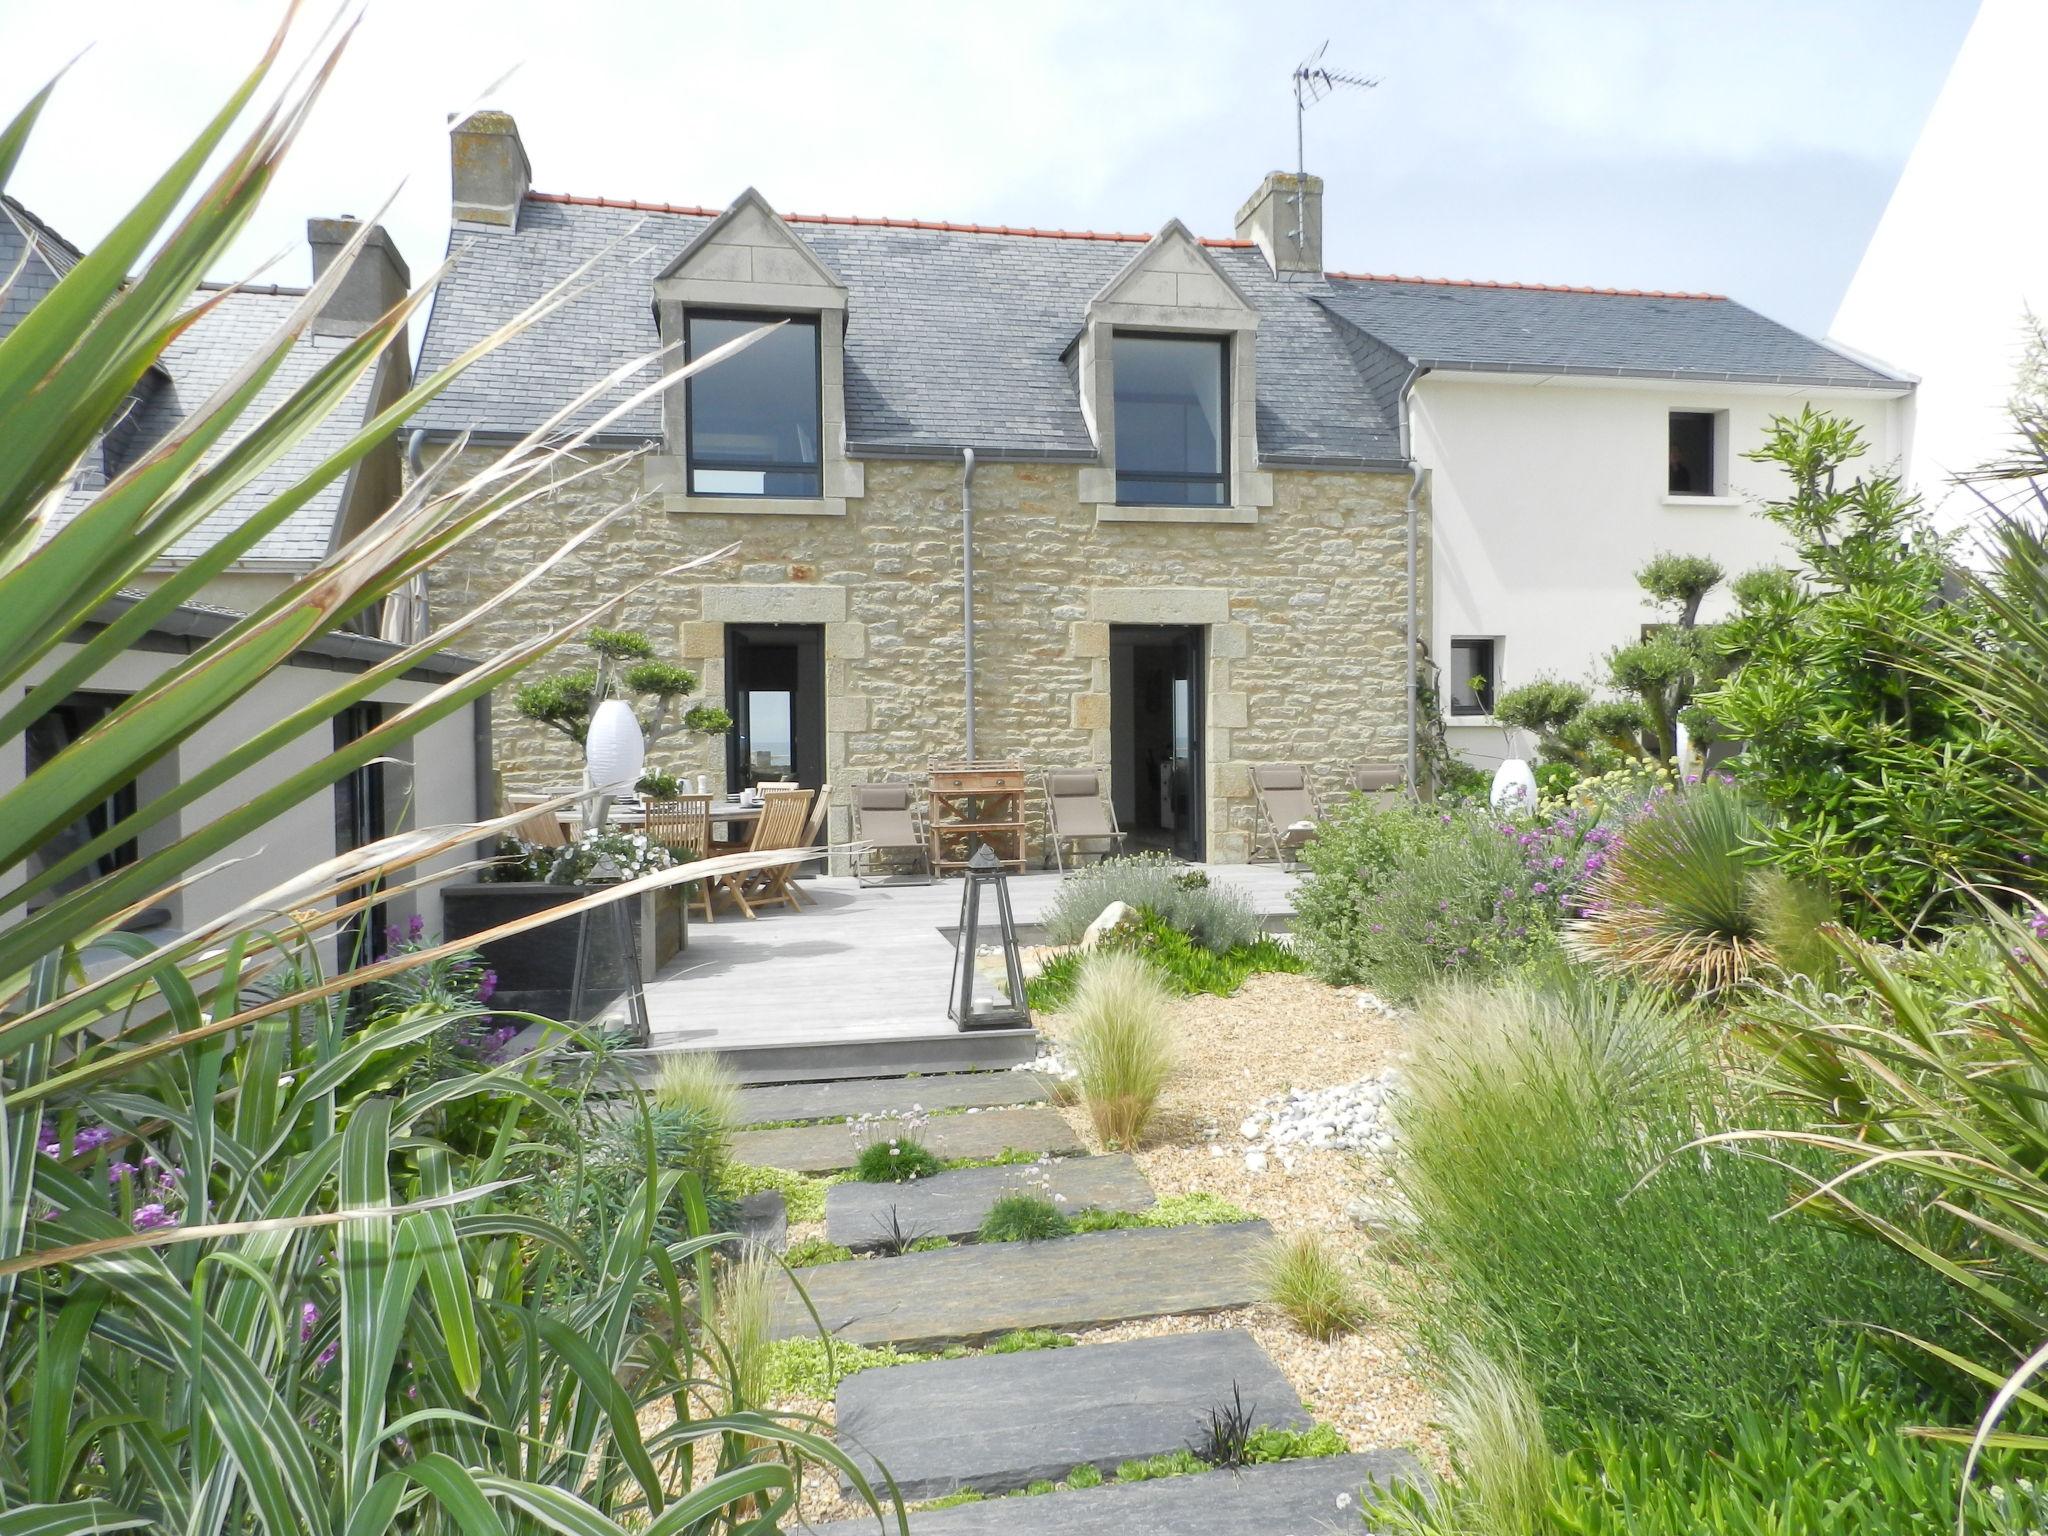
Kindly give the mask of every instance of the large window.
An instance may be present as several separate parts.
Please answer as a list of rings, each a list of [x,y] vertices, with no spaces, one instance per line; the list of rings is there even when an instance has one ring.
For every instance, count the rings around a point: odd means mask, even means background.
[[[1491,714],[1497,679],[1498,641],[1493,638],[1459,637],[1451,641],[1448,698],[1450,713],[1454,716],[1486,716]]]
[[[787,317],[785,323],[749,346],[690,379],[687,384],[689,492],[700,496],[818,497],[821,493],[819,336],[816,317]],[[780,317],[755,313],[691,311],[687,317],[687,354],[693,360]]]
[[[1222,339],[1118,333],[1114,340],[1114,400],[1117,501],[1126,505],[1227,505],[1227,407],[1225,373],[1228,344]]]

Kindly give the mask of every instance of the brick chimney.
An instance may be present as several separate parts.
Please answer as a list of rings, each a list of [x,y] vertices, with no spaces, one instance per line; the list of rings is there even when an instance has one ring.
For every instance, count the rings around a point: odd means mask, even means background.
[[[405,296],[410,290],[410,271],[384,228],[373,225],[350,267],[313,323],[314,334],[345,336],[359,335]],[[307,222],[307,239],[312,255],[313,280],[317,283],[362,227],[357,219],[346,215],[339,218],[313,218]],[[395,343],[403,347],[403,331]]]
[[[1323,183],[1320,177],[1275,171],[1269,174],[1236,214],[1236,237],[1253,241],[1277,275],[1292,273],[1321,274],[1324,270],[1322,252],[1322,205]]]
[[[516,229],[523,199],[531,184],[531,167],[513,117],[502,111],[478,111],[451,128],[452,216],[455,225]]]

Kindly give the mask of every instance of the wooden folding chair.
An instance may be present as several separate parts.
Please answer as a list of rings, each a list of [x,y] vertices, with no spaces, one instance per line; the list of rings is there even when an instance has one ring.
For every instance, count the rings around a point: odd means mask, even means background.
[[[644,831],[648,838],[666,849],[678,863],[694,862],[709,857],[711,841],[710,795],[685,795],[671,800],[646,802]],[[695,881],[687,887],[686,904],[700,907],[706,923],[714,920],[708,881]]]
[[[799,847],[812,795],[809,791],[768,789],[763,792],[764,808],[755,825],[749,851],[754,853]],[[756,918],[758,907],[780,905],[796,910],[802,909],[789,888],[796,865],[790,864],[768,869],[736,873],[718,878],[717,887],[731,897],[749,919]]]
[[[512,829],[512,836],[529,846],[546,847],[565,847],[569,840],[556,809],[534,810]],[[545,798],[528,796],[512,796],[510,800],[511,809],[518,810],[545,804]]]
[[[822,857],[827,853],[824,845],[832,788],[829,782],[819,787],[801,839],[801,846],[819,848]],[[799,905],[812,903],[816,898],[806,895],[794,878],[789,887],[791,894],[797,897]],[[807,861],[804,865],[794,866],[798,872],[808,868],[818,861]]]

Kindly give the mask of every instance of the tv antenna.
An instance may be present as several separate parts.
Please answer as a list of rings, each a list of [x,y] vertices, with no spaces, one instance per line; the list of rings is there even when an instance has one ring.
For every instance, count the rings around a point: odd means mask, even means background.
[[[1329,44],[1327,40],[1297,66],[1292,74],[1297,120],[1297,187],[1295,195],[1295,225],[1293,236],[1297,252],[1302,249],[1305,237],[1305,146],[1304,122],[1307,109],[1339,89],[1372,89],[1379,83],[1377,79],[1330,68],[1323,61]]]

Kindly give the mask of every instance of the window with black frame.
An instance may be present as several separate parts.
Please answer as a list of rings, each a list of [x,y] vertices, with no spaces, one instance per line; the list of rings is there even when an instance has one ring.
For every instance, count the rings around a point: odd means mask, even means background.
[[[688,463],[691,495],[812,498],[821,495],[821,433],[819,331],[816,317],[692,310],[686,317],[686,352],[693,360],[778,318],[786,321],[755,342],[687,381]]]
[[[1486,716],[1491,714],[1497,678],[1497,640],[1493,638],[1459,637],[1451,641],[1448,703],[1452,716]]]
[[[1228,504],[1226,341],[1220,338],[1118,333],[1114,339],[1114,404],[1117,499],[1120,504],[1214,506]]]

